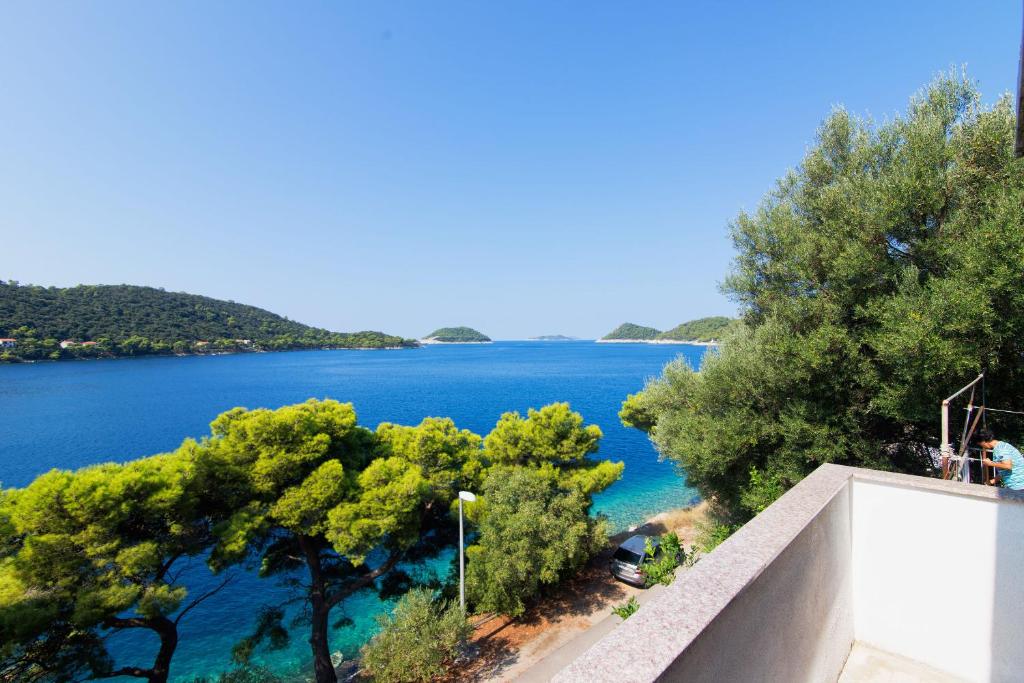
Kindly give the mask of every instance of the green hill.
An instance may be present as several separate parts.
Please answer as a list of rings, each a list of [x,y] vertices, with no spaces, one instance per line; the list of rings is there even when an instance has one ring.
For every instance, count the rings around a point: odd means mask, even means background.
[[[168,292],[156,288],[126,285],[79,286],[68,288],[45,287],[0,282],[0,337],[15,338],[16,347],[6,350],[0,360],[189,353],[255,350],[279,350],[309,348],[375,348],[414,346],[415,342],[379,332],[338,333],[305,325],[256,307],[186,293]],[[73,340],[76,344],[60,349],[61,340]]]
[[[601,339],[606,340],[654,340],[661,332],[654,328],[637,325],[627,322],[619,326]]]
[[[736,321],[732,318],[721,316],[712,316],[685,322],[672,329],[658,335],[656,339],[679,341],[708,341],[720,339],[730,326]]]
[[[425,338],[426,341],[431,341],[449,343],[455,343],[488,342],[492,341],[489,337],[474,329],[463,326],[458,327],[448,327],[437,329]]]

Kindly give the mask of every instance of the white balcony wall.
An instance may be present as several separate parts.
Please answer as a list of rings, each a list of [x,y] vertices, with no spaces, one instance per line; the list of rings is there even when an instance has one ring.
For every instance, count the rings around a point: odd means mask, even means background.
[[[852,508],[854,633],[857,641],[903,656],[970,681],[1019,681],[1024,679],[1024,644],[1020,629],[1024,622],[1024,505],[1001,503],[998,498],[983,498],[852,479]]]
[[[1024,682],[1024,495],[994,488],[825,464],[765,510],[638,612],[554,677],[557,683],[645,683],[649,681],[766,681],[770,682],[837,681],[854,643],[921,666],[921,670],[981,683]],[[891,677],[858,674],[843,680],[896,680]]]

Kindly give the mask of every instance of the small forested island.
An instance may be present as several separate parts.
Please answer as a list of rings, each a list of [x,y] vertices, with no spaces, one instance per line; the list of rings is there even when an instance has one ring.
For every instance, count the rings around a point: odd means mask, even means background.
[[[489,343],[492,341],[489,337],[478,331],[472,328],[463,326],[457,327],[449,327],[439,328],[419,341],[425,344],[450,343]]]
[[[661,332],[655,328],[647,327],[627,322],[620,325],[614,330],[600,339],[599,342],[632,341],[647,341],[654,340]]]
[[[708,342],[719,340],[731,326],[737,322],[735,319],[724,316],[711,316],[688,321],[658,335],[657,339],[687,342]]]
[[[685,343],[696,344],[712,344],[721,338],[731,325],[735,323],[735,319],[723,316],[712,316],[685,322],[668,331],[662,332],[655,328],[637,325],[632,323],[624,323],[597,342],[612,343],[637,342],[659,344]]]
[[[544,335],[528,338],[533,341],[575,341],[579,339],[578,337],[556,334],[554,335]]]
[[[46,287],[0,281],[0,362],[157,355],[175,355],[289,350],[294,349],[373,349],[415,347],[418,342],[374,331],[339,333],[305,325],[256,307],[197,295],[134,285],[82,285],[68,288]]]

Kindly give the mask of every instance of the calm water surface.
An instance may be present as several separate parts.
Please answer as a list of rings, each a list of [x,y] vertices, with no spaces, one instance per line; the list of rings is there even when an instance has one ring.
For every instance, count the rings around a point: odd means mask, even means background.
[[[664,509],[690,504],[698,498],[668,463],[661,463],[643,433],[622,427],[617,416],[622,400],[679,355],[697,368],[706,349],[687,345],[597,344],[590,342],[500,342],[490,345],[438,345],[402,351],[317,351],[219,356],[52,363],[0,366],[0,481],[5,486],[22,486],[50,468],[74,468],[105,461],[120,461],[173,449],[187,436],[203,437],[215,415],[236,406],[273,408],[318,396],[354,403],[361,424],[372,427],[383,421],[416,425],[424,416],[451,416],[459,427],[486,435],[502,413],[565,400],[604,431],[599,456],[626,462],[623,479],[595,498],[595,509],[608,515],[616,528],[629,527]],[[230,668],[230,647],[247,632],[258,606],[282,597],[282,588],[243,573],[223,592],[191,612],[181,624],[181,640],[174,664],[173,679],[182,682]],[[353,620],[333,633],[331,646],[351,658],[374,630],[374,616],[387,606],[368,592],[351,598],[336,614]],[[304,628],[299,625],[288,649],[262,655],[259,662],[285,675],[305,671],[309,657]],[[156,640],[135,634],[118,636],[111,648],[123,663],[150,663]],[[454,550],[429,563],[407,569],[422,576],[445,576]],[[208,573],[199,561],[189,572],[189,583],[199,589],[212,584]]]

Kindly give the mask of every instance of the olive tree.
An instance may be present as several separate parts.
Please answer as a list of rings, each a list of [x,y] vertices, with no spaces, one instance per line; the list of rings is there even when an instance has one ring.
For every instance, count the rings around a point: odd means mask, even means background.
[[[989,399],[1007,403],[1024,394],[1024,161],[1013,157],[1013,109],[1009,96],[986,108],[970,81],[952,74],[940,77],[912,99],[906,113],[878,126],[838,108],[824,122],[801,164],[782,178],[754,213],[741,213],[730,229],[738,256],[723,288],[741,307],[743,322],[706,361],[698,374],[679,361],[622,406],[623,422],[648,431],[661,454],[678,462],[705,497],[715,499],[734,523],[750,517],[820,464],[830,462],[918,473],[932,472],[931,449],[938,447],[936,416],[938,401],[978,372],[985,371]],[[1008,436],[1019,432],[1019,422],[1001,426]]]

